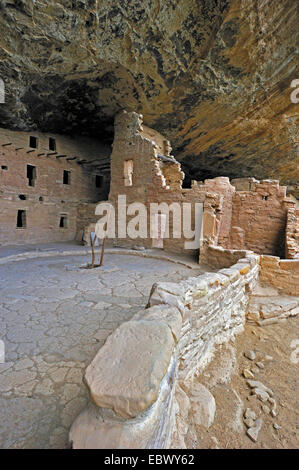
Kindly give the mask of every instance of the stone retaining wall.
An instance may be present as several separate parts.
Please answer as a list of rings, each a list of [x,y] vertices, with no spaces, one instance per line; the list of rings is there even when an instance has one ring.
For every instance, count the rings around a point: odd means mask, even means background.
[[[242,258],[250,257],[255,254],[249,250],[240,250],[226,249],[220,246],[210,245],[204,245],[200,252],[200,263],[209,265],[218,269],[227,268],[238,262],[238,260]]]
[[[276,288],[280,293],[284,293],[289,295],[298,296],[299,288],[299,259],[280,259],[279,257],[264,255],[260,257],[260,281],[264,283],[268,284]]]
[[[211,356],[215,345],[227,341],[243,330],[250,293],[258,279],[259,267],[259,256],[250,254],[250,257],[241,259],[231,267],[222,269],[217,273],[208,273],[177,283],[158,283],[153,285],[147,308],[139,312],[128,322],[124,323],[112,333],[86,370],[85,379],[92,401],[84,411],[77,417],[70,431],[70,440],[74,448],[171,448],[171,440],[176,430],[176,421],[180,391],[179,381],[191,381],[195,373],[202,368]]]
[[[149,128],[144,129],[142,122],[142,116],[133,112],[122,111],[115,117],[115,130],[113,146],[111,157],[111,179],[109,201],[115,209],[117,218],[122,218],[129,205],[136,202],[144,204],[146,208],[147,217],[143,219],[144,224],[147,229],[147,234],[134,239],[122,234],[117,224],[115,243],[119,246],[131,247],[138,244],[147,248],[156,247],[157,239],[151,238],[150,205],[164,203],[165,206],[161,208],[161,212],[169,222],[169,229],[170,237],[161,237],[160,241],[165,251],[180,253],[186,251],[190,255],[190,250],[185,248],[185,241],[191,241],[184,236],[177,238],[173,237],[174,228],[180,223],[182,203],[190,203],[192,208],[191,215],[191,226],[194,226],[195,218],[195,204],[204,205],[206,197],[205,188],[194,183],[191,189],[182,189],[182,183],[184,176],[179,164],[170,154],[170,146],[165,144],[165,151],[162,157],[169,160],[160,160],[163,141],[161,135]],[[126,202],[122,207],[118,205],[119,195],[126,196]],[[130,161],[131,173],[129,178],[125,169]],[[170,210],[170,216],[167,210],[175,202],[178,210]],[[128,223],[136,214],[128,215],[127,219]],[[201,227],[197,227],[199,236]],[[194,254],[199,250],[194,249]]]

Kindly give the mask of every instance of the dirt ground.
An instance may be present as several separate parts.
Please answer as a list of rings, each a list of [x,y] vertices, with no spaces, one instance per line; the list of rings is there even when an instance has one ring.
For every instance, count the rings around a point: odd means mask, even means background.
[[[299,317],[288,318],[285,322],[260,327],[252,324],[247,323],[244,332],[236,337],[235,341],[218,348],[213,359],[196,381],[206,386],[213,395],[216,402],[216,412],[213,424],[207,429],[193,423],[189,413],[189,429],[185,438],[186,447],[190,449],[194,448],[273,449],[291,449],[298,448],[299,441],[298,436],[299,419],[298,414],[299,390],[298,370],[299,354],[297,352],[297,364],[294,340],[298,340],[297,348],[299,344]],[[244,368],[248,368],[254,372],[254,380],[260,381],[274,392],[273,397],[277,403],[277,416],[273,417],[262,409],[262,405],[270,407],[269,403],[262,403],[255,395],[251,395],[251,390],[242,374]],[[259,433],[257,442],[253,442],[250,437],[246,435],[247,428],[243,420],[243,415],[246,408],[252,409],[263,422],[262,427]],[[255,360],[251,361],[244,356],[244,351],[253,350],[256,356]],[[263,368],[257,367],[256,362],[262,362]],[[274,425],[280,428],[275,430]]]

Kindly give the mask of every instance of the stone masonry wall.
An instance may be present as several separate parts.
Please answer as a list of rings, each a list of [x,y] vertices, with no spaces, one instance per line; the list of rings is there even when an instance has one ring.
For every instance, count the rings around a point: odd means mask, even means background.
[[[288,203],[286,232],[285,241],[285,253],[287,259],[294,259],[299,258],[299,208],[296,208],[294,204]]]
[[[86,449],[97,448],[121,449],[143,448],[158,449],[171,447],[172,438],[177,432],[180,385],[185,380],[191,380],[194,375],[210,358],[215,345],[229,340],[243,329],[249,296],[258,278],[259,268],[257,254],[240,260],[236,264],[217,273],[209,273],[177,283],[154,283],[149,299],[148,308],[137,313],[130,321],[123,324],[112,333],[86,370],[85,379],[92,400],[74,422],[70,432],[70,440],[74,448]],[[111,363],[111,356],[118,358]]]
[[[96,187],[95,177],[100,172],[91,164],[95,160],[101,161],[108,154],[108,149],[93,141],[73,139],[55,135],[51,137],[55,138],[56,152],[49,151],[49,136],[38,133],[15,132],[0,128],[0,244],[16,244],[74,240],[77,232],[86,219],[86,215],[81,211],[77,211],[78,205],[82,203],[87,205],[102,199],[105,184],[101,187]],[[26,227],[17,227],[17,214],[19,210],[26,211]],[[34,185],[30,187],[27,175],[27,164],[35,167],[35,173]],[[36,137],[38,148],[34,149],[29,146],[30,135]],[[68,173],[70,184],[63,184],[63,175],[65,169]],[[60,227],[61,217],[64,217],[64,227]],[[95,214],[92,218],[88,210],[91,220],[96,221]]]
[[[77,206],[77,217],[76,236],[76,240],[81,241],[83,240],[84,231],[92,224],[95,226],[96,218],[95,214],[95,210],[97,205],[97,203],[82,203]]]
[[[204,204],[206,191],[195,183],[190,189],[182,189],[181,186],[184,175],[177,162],[161,162],[158,157],[162,145],[159,137],[158,144],[144,135],[150,136],[149,130],[144,134],[141,116],[135,113],[128,113],[124,110],[115,117],[115,134],[111,159],[111,181],[109,201],[117,208],[118,195],[126,195],[127,205],[136,202],[143,203],[146,207],[149,215],[149,203],[165,203],[169,205],[173,203],[179,203],[181,208],[184,202]],[[117,244],[126,246],[141,245],[148,247],[152,247],[152,240],[150,236],[150,219],[148,215],[147,222],[148,236],[132,240],[117,233]],[[164,238],[164,249],[169,251],[180,252],[184,251],[184,243],[186,239],[180,233],[180,238]],[[133,161],[132,186],[125,186],[124,163],[129,160]],[[173,230],[173,219],[170,215],[169,226],[171,235]],[[121,213],[125,212],[126,208],[122,208]],[[166,145],[166,152],[170,147]],[[157,135],[153,134],[153,138]]]
[[[279,259],[279,257],[264,255],[260,259],[260,280],[261,282],[274,287],[282,294],[286,294],[296,296],[298,296],[299,290],[299,260],[285,259]]]
[[[248,184],[251,189],[238,191],[234,193],[231,223],[231,233],[230,242],[228,248],[237,249],[247,249],[252,250],[256,253],[274,255],[284,257],[284,248],[285,232],[287,211],[284,202],[286,195],[286,187],[280,187],[278,181],[271,180],[257,181],[253,179],[249,179]],[[240,187],[240,179],[236,188]]]
[[[225,177],[216,177],[218,178],[204,180],[204,183],[198,183],[204,191],[217,194],[221,197],[221,205],[216,213],[216,217],[218,215],[219,223],[218,233],[217,238],[218,244],[224,247],[229,247],[231,224],[233,205],[233,201],[235,189],[229,182],[229,178]],[[219,215],[217,213],[219,210]]]
[[[238,260],[242,258],[251,257],[254,253],[248,250],[232,250],[226,249],[220,246],[208,245],[205,249],[201,250],[200,257],[200,263],[205,264],[218,269],[227,268],[238,262]]]
[[[285,257],[285,235],[288,206],[296,204],[286,197],[286,187],[279,187],[279,182],[275,180],[258,181],[253,178],[243,178],[234,180],[232,185],[227,177],[220,177],[202,182],[192,182],[191,189],[181,189],[184,176],[179,164],[170,155],[171,146],[159,133],[142,125],[142,115],[123,111],[115,117],[115,135],[111,160],[111,187],[109,201],[116,207],[118,194],[126,195],[127,203],[140,202],[146,205],[148,215],[150,203],[178,203],[182,207],[183,202],[203,204],[203,225],[201,237],[201,252],[209,245],[218,245],[226,249],[251,250],[259,254],[267,254]],[[172,237],[163,239],[164,250],[180,252],[184,251],[185,236],[176,239]],[[116,244],[128,246],[139,244],[150,248],[153,242],[150,237],[132,240],[124,235],[118,237]],[[129,187],[125,183],[124,166],[129,159],[133,166],[132,183]],[[158,157],[164,148],[164,156],[172,158],[172,162]],[[170,216],[169,226],[172,235],[173,221]],[[150,228],[148,216],[148,233]],[[121,208],[124,213],[126,208]]]
[[[239,250],[249,250],[259,254],[266,254],[289,258],[295,258],[299,256],[298,236],[299,230],[299,212],[296,208],[296,202],[286,197],[286,187],[280,187],[278,181],[270,180],[258,181],[253,178],[243,178],[232,180],[231,185],[228,178],[219,177],[212,180],[207,180],[203,183],[197,183],[206,193],[206,199],[209,191],[219,196],[218,207],[214,206],[211,210],[206,210],[204,214],[204,226],[210,226],[210,231],[215,235],[211,237],[205,236],[202,244],[200,257],[201,261],[218,267],[217,260],[212,260],[211,255],[222,258],[227,257],[227,263],[233,262],[231,255]],[[215,245],[225,249],[216,252]]]
[[[168,147],[168,142],[165,138],[165,137],[155,130],[144,125],[142,125],[142,131],[140,131],[140,135],[145,138],[146,138],[151,141],[154,141],[157,147],[158,154],[167,155],[166,150],[167,145]]]

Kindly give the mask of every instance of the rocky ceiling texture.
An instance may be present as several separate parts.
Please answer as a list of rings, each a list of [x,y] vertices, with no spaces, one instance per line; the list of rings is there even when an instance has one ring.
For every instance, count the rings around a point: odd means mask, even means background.
[[[299,79],[296,45],[298,20],[298,3],[293,0],[63,0],[0,0],[0,77],[4,80],[6,89],[6,103],[0,105],[0,126],[25,130],[36,129],[61,133],[91,135],[110,143],[113,138],[113,117],[120,109],[135,110],[143,114],[145,123],[163,133],[172,141],[174,155],[182,161],[185,172],[198,180],[215,176],[273,178],[289,184],[298,197],[299,164],[298,159],[298,104],[292,103],[290,97],[292,80]]]

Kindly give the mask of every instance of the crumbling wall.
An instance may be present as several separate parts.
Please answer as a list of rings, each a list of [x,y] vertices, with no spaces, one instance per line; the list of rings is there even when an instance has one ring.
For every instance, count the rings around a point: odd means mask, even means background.
[[[203,220],[200,250],[205,251],[207,245],[218,245],[226,249],[250,250],[256,253],[285,256],[285,234],[288,206],[295,203],[286,198],[286,187],[279,187],[279,182],[275,180],[258,181],[253,178],[242,178],[233,180],[231,185],[227,177],[220,177],[202,182],[193,181],[191,189],[181,188],[184,176],[179,163],[170,155],[171,145],[157,132],[142,125],[142,115],[123,111],[115,117],[115,136],[111,158],[111,189],[109,199],[116,208],[118,194],[126,195],[128,205],[133,202],[142,202],[146,206],[148,215],[150,203],[165,203],[169,205],[178,202],[181,208],[184,203],[203,203]],[[170,251],[183,252],[186,239],[182,236],[176,240],[172,237],[163,239],[163,248]],[[146,247],[152,247],[152,242],[150,235],[142,239],[131,240],[125,235],[118,235],[117,243],[127,246],[136,245],[136,242]],[[294,241],[297,235],[297,227],[291,226],[291,215],[290,213],[289,224],[288,246],[292,246],[290,253],[294,251]],[[129,161],[133,172],[127,183],[124,174],[124,165]],[[172,218],[169,219],[170,235],[174,225]],[[160,155],[164,148],[166,154]],[[150,229],[148,220],[148,235]]]
[[[142,130],[140,130],[140,135],[145,138],[146,138],[151,141],[154,141],[157,147],[157,150],[159,154],[164,155],[169,155],[169,152],[171,149],[169,141],[166,140],[164,136],[154,129],[148,127],[143,124],[142,125]]]
[[[109,337],[86,370],[85,381],[89,389],[92,401],[73,423],[70,433],[70,440],[74,448],[114,448],[148,448],[152,449],[171,448],[172,440],[177,432],[178,397],[181,382],[191,380],[210,358],[215,345],[229,340],[243,330],[249,295],[257,280],[259,269],[258,256],[254,255],[250,258],[241,260],[229,269],[223,269],[217,273],[208,273],[177,283],[154,283],[149,299],[148,308],[137,313],[130,321],[123,324]],[[111,356],[118,359],[111,362]]]
[[[216,211],[216,217],[219,222],[219,226],[217,228],[217,240],[218,244],[224,247],[229,247],[231,224],[233,205],[233,201],[235,189],[229,182],[229,178],[225,177],[217,177],[217,178],[205,180],[203,183],[198,183],[202,189],[206,192],[213,193],[219,195],[221,203]]]
[[[205,237],[201,254],[201,261],[211,263],[211,250],[205,254],[205,242],[208,241],[208,245],[213,245],[212,250],[217,245],[230,251],[219,251],[217,256],[229,255],[234,250],[249,250],[259,254],[267,254],[285,257],[285,245],[288,252],[287,257],[296,257],[298,252],[298,220],[294,201],[286,197],[286,187],[280,187],[278,181],[270,180],[258,181],[253,178],[243,178],[232,180],[231,185],[228,178],[219,177],[212,180],[207,180],[203,183],[198,183],[204,191],[210,191],[219,196],[219,205],[211,208],[204,219],[206,226],[213,226],[213,230],[214,236],[209,239]]]
[[[274,287],[282,294],[286,294],[291,295],[298,296],[299,288],[299,260],[285,259],[281,259],[278,257],[266,255],[262,255],[260,259],[260,282],[270,285]]]
[[[96,215],[91,216],[91,211],[89,205],[101,199],[105,186],[105,179],[101,187],[97,187],[96,176],[101,172],[94,166],[96,160],[100,165],[102,157],[105,161],[108,150],[104,146],[98,145],[93,141],[66,138],[62,136],[10,131],[6,129],[0,129],[0,244],[17,244],[73,240],[86,219],[96,221]],[[18,211],[24,211],[23,227],[17,227]],[[34,168],[34,178],[30,182],[27,173],[27,164]],[[55,139],[55,151],[49,149],[49,137]],[[85,205],[88,216],[80,209],[78,213],[77,207],[81,203]],[[35,143],[37,148],[30,147],[30,136],[36,139]],[[64,171],[68,172],[64,180]]]
[[[285,239],[285,255],[287,259],[299,259],[299,208],[297,208],[293,202],[288,201],[287,206],[287,219]]]
[[[220,246],[208,245],[205,250],[201,250],[200,257],[200,262],[202,263],[218,269],[227,268],[234,264],[238,262],[239,259],[246,258],[250,258],[254,253],[248,250],[238,250],[226,249]]]
[[[249,190],[236,190],[233,199],[233,206],[231,222],[231,234],[228,248],[237,249],[248,249],[260,254],[266,254],[280,256],[284,257],[284,247],[286,220],[287,211],[284,202],[286,195],[286,187],[279,187],[279,182],[275,180],[269,180],[257,181],[251,178],[243,181],[241,188],[248,186]],[[241,182],[240,180],[236,184],[236,188],[240,188]]]
[[[204,204],[206,191],[196,184],[189,189],[182,189],[182,182],[184,174],[180,169],[180,165],[172,157],[168,160],[160,160],[159,155],[162,145],[159,137],[157,145],[154,140],[150,140],[146,135],[154,138],[156,134],[154,130],[151,136],[148,129],[145,134],[142,125],[142,116],[124,111],[115,116],[115,133],[111,158],[111,180],[109,200],[117,210],[118,195],[126,195],[126,207],[121,209],[121,215],[125,212],[129,204],[137,202],[145,204],[147,212],[147,237],[131,239],[117,230],[115,244],[127,246],[141,245],[149,248],[153,246],[150,234],[150,203],[165,203],[169,206],[173,203],[179,203],[181,212],[183,202],[194,204]],[[162,247],[166,250],[176,252],[183,252],[186,239],[180,232],[179,238],[164,238]],[[133,170],[130,186],[126,181],[124,173],[125,161],[131,161]],[[176,219],[170,211],[169,226],[170,235],[172,234]],[[194,210],[192,210],[192,223],[194,227]],[[169,153],[169,144],[167,144],[166,153]],[[162,155],[168,158],[169,155]],[[116,209],[116,216],[119,216]]]

